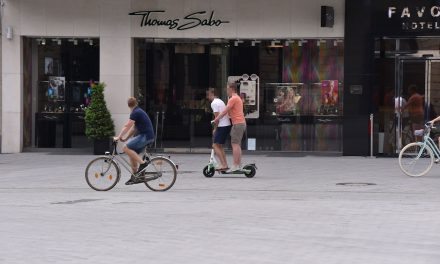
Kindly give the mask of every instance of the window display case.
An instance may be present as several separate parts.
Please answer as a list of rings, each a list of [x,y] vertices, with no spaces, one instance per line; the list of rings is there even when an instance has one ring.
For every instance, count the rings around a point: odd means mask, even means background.
[[[262,85],[264,100],[264,119],[259,125],[259,131],[266,131],[262,136],[265,140],[257,139],[257,142],[270,142],[271,146],[259,144],[261,148],[271,150],[273,145],[274,150],[303,152],[308,151],[331,152],[342,152],[343,85],[343,43],[331,40],[303,40],[282,48],[282,82],[267,82]]]
[[[277,138],[280,140],[280,150],[287,151],[337,151],[341,148],[342,124],[342,105],[339,99],[343,96],[339,88],[343,84],[334,80],[325,81],[318,83],[313,83],[308,85],[304,83],[270,83],[265,85],[265,89],[273,96],[266,101],[266,108],[272,118],[276,120],[279,126]]]
[[[91,93],[91,86],[99,76],[99,43],[97,39],[93,41],[79,40],[73,41],[66,39],[56,38],[42,42],[41,39],[29,38],[24,38],[24,61],[31,75],[26,75],[24,79],[25,92],[33,98],[30,104],[24,107],[25,116],[32,117],[32,129],[26,129],[25,138],[33,138],[32,142],[25,142],[25,147],[35,146],[41,148],[69,148],[74,147],[79,148],[86,147],[90,145],[85,135],[85,110],[90,103]]]
[[[134,48],[135,72],[134,86],[136,95],[141,99],[141,105],[149,112],[158,128],[158,147],[205,148],[212,145],[210,121],[212,117],[209,105],[205,98],[205,90],[210,87],[215,88],[218,96],[226,102],[227,98],[225,86],[228,81],[238,83],[239,94],[243,101],[247,124],[247,132],[244,138],[243,147],[250,141],[257,151],[305,151],[342,152],[342,129],[343,77],[344,44],[342,40],[334,39],[308,39],[283,41],[283,45],[274,45],[269,41],[262,40],[257,43],[248,41],[235,45],[233,41],[226,43],[209,43],[199,44],[194,40],[187,40],[194,43],[176,43],[176,39],[161,39],[159,43],[152,39],[136,39]]]

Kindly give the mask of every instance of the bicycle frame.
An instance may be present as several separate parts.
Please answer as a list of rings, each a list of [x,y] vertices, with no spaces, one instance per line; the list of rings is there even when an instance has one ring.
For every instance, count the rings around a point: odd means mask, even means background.
[[[436,156],[436,159],[440,159],[440,150],[433,140],[429,135],[430,135],[430,129],[429,129],[425,132],[424,137],[424,141],[420,143],[423,143],[423,146],[419,153],[417,157],[417,159],[420,158],[423,151],[426,147],[428,147],[433,151],[435,156]]]
[[[117,142],[113,142],[112,147],[113,148],[112,153],[108,152],[105,153],[105,157],[108,157],[110,160],[115,161],[116,165],[117,165],[119,170],[120,170],[120,165],[128,172],[129,172],[131,176],[135,176],[135,173],[132,172],[131,166],[130,162],[120,155],[125,153],[118,153],[117,150]],[[145,148],[143,155],[143,159],[148,158],[146,159],[151,160],[152,155],[148,152],[147,148]],[[153,166],[157,172],[157,168],[153,165]],[[109,169],[111,163],[109,163]],[[172,161],[173,165],[176,165],[173,163]]]

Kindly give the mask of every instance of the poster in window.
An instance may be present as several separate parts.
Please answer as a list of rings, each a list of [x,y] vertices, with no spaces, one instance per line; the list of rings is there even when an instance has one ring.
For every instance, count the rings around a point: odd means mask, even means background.
[[[64,101],[65,97],[65,77],[64,77],[53,76],[49,77],[47,95],[49,99],[55,100]]]
[[[53,58],[49,57],[45,57],[45,67],[44,69],[45,75],[50,75],[54,74],[54,62]]]
[[[274,102],[276,106],[276,114],[279,115],[292,115],[296,114],[299,109],[299,104],[302,97],[299,92],[299,87],[297,86],[280,86],[277,90],[276,97],[274,98]]]
[[[244,103],[245,104],[243,105],[252,106],[256,105],[256,82],[254,81],[241,81],[240,86],[240,96],[242,99]]]
[[[323,80],[321,86],[321,101],[320,114],[329,115],[334,115],[338,114],[339,96],[339,82],[336,80]]]
[[[245,118],[248,119],[259,119],[259,77],[253,73],[250,77],[246,73],[241,76],[228,76],[228,83],[235,83],[237,86],[237,94],[239,95],[243,102]]]
[[[257,100],[258,89],[257,88],[257,82],[253,80],[242,80],[241,79],[239,88],[240,90],[240,96],[243,102],[245,110],[245,118],[258,118],[259,116],[259,110]]]
[[[322,105],[327,106],[337,106],[338,104],[338,81],[336,80],[324,80],[323,82],[322,80],[321,91],[321,101]]]

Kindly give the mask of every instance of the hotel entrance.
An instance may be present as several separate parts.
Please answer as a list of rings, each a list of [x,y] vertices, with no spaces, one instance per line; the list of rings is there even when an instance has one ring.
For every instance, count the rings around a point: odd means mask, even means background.
[[[387,45],[377,54],[376,61],[376,84],[373,99],[375,109],[376,125],[376,135],[377,153],[390,156],[397,155],[405,145],[422,139],[414,134],[416,130],[423,129],[425,123],[440,114],[440,58],[438,48],[440,39],[394,39],[392,40],[382,40],[382,45]],[[387,50],[390,46],[394,46],[395,51]]]
[[[436,117],[440,109],[440,58],[434,58],[427,55],[422,57],[397,57],[396,61],[397,65],[397,87],[395,100],[396,116],[396,151],[399,152],[406,144],[421,139],[415,136],[414,130],[423,129],[426,122]]]

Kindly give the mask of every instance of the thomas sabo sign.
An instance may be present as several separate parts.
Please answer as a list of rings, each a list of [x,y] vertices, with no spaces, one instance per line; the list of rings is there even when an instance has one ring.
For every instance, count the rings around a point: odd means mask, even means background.
[[[129,15],[134,16],[141,16],[140,27],[166,27],[172,30],[186,30],[195,28],[200,27],[218,27],[226,23],[231,23],[220,19],[216,19],[214,11],[209,12],[205,11],[201,11],[188,14],[182,18],[170,18],[164,17],[166,11],[162,10],[148,10],[146,11],[140,11],[129,13]]]

